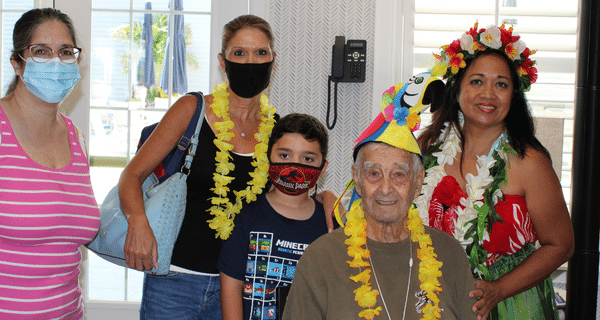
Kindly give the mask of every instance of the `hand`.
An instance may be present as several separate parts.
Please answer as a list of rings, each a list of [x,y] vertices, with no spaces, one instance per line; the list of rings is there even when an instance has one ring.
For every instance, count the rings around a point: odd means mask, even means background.
[[[158,267],[157,258],[158,260],[157,242],[145,214],[139,217],[129,216],[128,219],[128,230],[124,248],[124,257],[128,266],[139,271],[150,270]]]
[[[324,190],[315,196],[316,200],[322,203],[324,208],[327,226],[329,232],[333,231],[334,227],[333,216],[333,211],[334,207],[337,197],[333,192],[328,190]]]
[[[476,290],[470,291],[468,296],[471,298],[476,298],[477,302],[473,305],[472,310],[473,312],[477,312],[477,316],[478,320],[484,320],[488,318],[490,312],[500,301],[504,300],[501,291],[499,284],[495,282],[474,279]]]

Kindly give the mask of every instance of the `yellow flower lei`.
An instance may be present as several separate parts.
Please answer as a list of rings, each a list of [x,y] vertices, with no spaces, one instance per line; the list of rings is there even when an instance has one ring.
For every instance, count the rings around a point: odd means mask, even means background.
[[[362,282],[361,286],[354,291],[355,299],[362,308],[367,308],[359,313],[359,317],[371,320],[380,314],[381,306],[374,308],[379,292],[371,288],[369,262],[364,260],[369,258],[371,251],[362,247],[366,242],[366,228],[367,224],[361,204],[361,199],[357,199],[347,214],[347,220],[344,230],[345,234],[350,237],[344,241],[348,246],[348,255],[354,259],[346,262],[353,268],[366,268],[357,275],[349,277],[355,282]],[[419,272],[420,288],[426,292],[433,305],[428,303],[423,309],[423,319],[440,319],[439,299],[436,294],[442,291],[438,278],[442,276],[440,269],[443,263],[437,260],[430,235],[426,233],[418,212],[413,204],[409,211],[407,224],[412,241],[420,245],[416,255],[420,259]]]
[[[234,226],[233,220],[236,214],[240,212],[243,199],[248,203],[256,200],[258,194],[261,194],[268,178],[269,161],[266,153],[268,146],[268,141],[275,122],[273,117],[276,111],[269,103],[267,96],[263,93],[260,98],[260,112],[262,116],[258,132],[254,136],[257,141],[254,152],[252,164],[256,169],[250,174],[252,178],[245,190],[233,191],[236,197],[236,201],[233,205],[227,196],[230,189],[226,186],[235,178],[227,176],[236,166],[228,161],[232,158],[229,153],[233,148],[233,144],[227,143],[236,135],[228,130],[234,128],[234,123],[230,120],[229,109],[229,95],[226,82],[215,86],[213,94],[213,102],[211,106],[215,115],[224,121],[213,123],[214,127],[218,132],[214,141],[215,146],[219,149],[216,154],[216,172],[212,175],[216,187],[209,189],[217,195],[209,199],[213,205],[208,211],[215,217],[208,221],[210,228],[217,231],[216,236],[224,240],[228,238]]]

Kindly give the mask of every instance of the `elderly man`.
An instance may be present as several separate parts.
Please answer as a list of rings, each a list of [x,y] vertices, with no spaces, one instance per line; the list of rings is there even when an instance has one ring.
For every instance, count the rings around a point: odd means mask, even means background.
[[[393,99],[400,89],[393,87],[384,94],[384,99],[389,104],[359,139],[354,151],[355,164],[351,167],[354,186],[352,199],[345,226],[316,240],[307,249],[298,264],[294,281],[287,300],[283,319],[374,319],[476,319],[475,313],[470,310],[475,300],[468,298],[468,292],[474,289],[471,271],[463,249],[457,241],[445,233],[428,227],[424,227],[412,202],[420,193],[424,175],[420,150],[411,131],[416,125],[408,111]]]

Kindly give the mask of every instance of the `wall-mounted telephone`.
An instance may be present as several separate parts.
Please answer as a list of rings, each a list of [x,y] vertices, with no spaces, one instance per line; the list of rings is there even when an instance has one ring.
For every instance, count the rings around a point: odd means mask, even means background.
[[[348,40],[346,44],[345,36],[336,36],[332,52],[332,81],[337,82],[365,82],[366,58],[366,40]]]
[[[339,82],[365,82],[366,60],[367,45],[366,40],[348,40],[347,44],[344,36],[336,36],[332,52],[332,69],[328,84],[328,100],[326,120],[326,124],[329,130],[333,129],[337,120],[337,86]],[[330,111],[331,107],[330,103],[331,91],[331,82],[334,82],[334,117],[333,122],[330,126],[329,119]]]

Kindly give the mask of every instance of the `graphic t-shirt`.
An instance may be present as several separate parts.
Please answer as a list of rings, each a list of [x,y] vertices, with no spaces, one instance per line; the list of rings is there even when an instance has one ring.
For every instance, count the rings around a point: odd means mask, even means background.
[[[229,276],[244,282],[243,295],[244,319],[256,320],[263,319],[277,319],[277,304],[276,297],[278,288],[289,288],[294,277],[297,263],[307,246],[320,236],[327,233],[327,228],[323,206],[315,200],[315,211],[309,220],[295,220],[284,217],[277,213],[271,206],[263,194],[255,203],[244,207],[235,220],[235,227],[229,239],[223,243],[217,267],[220,271]]]

